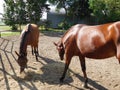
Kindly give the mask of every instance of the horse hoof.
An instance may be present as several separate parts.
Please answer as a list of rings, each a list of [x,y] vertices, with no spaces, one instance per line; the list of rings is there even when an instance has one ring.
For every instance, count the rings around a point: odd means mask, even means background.
[[[83,84],[82,87],[87,88],[89,88],[87,84]]]
[[[38,59],[36,59],[36,62],[38,62]]]
[[[63,78],[60,78],[60,83],[63,83]]]

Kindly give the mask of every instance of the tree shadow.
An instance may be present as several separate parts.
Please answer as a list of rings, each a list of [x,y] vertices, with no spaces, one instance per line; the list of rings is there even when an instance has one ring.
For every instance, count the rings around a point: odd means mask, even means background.
[[[41,69],[43,73],[41,76],[44,80],[41,80],[49,84],[60,84],[59,79],[61,77],[64,67],[64,63],[55,61],[55,60],[45,57],[41,56],[39,56],[42,60],[46,62],[48,64],[44,64],[41,62],[43,61],[38,61],[42,64],[43,64],[43,66]],[[69,83],[73,82],[73,80],[70,76],[70,74],[68,71],[66,76],[67,80],[66,78],[67,83]]]
[[[23,88],[24,86],[28,88],[29,89],[38,90],[36,86],[35,86],[33,82],[30,82],[30,84],[26,83],[27,82],[23,80],[18,77],[15,71],[14,64],[12,60],[15,60],[16,63],[16,59],[13,53],[14,42],[3,38],[0,38],[1,42],[0,40],[0,64],[1,64],[0,68],[0,72],[3,76],[1,77],[3,77],[6,89],[7,90],[11,90],[9,80],[10,77],[16,81],[17,81],[18,85],[20,89],[21,90],[25,89]],[[9,65],[9,68],[12,73],[11,74],[8,70],[7,72],[7,69]],[[13,43],[10,45],[12,47],[9,47],[9,44],[9,43]],[[8,64],[6,67],[6,61]],[[8,46],[9,48],[9,49],[8,51],[7,48]],[[4,54],[4,59],[3,57]],[[11,58],[10,56],[11,54]],[[11,59],[12,58],[14,59]],[[22,82],[24,83],[21,83]]]
[[[38,56],[48,64],[46,65],[44,65],[41,69],[43,72],[44,73],[40,76],[45,79],[43,80],[41,80],[50,84],[58,84],[62,85],[62,84],[66,84],[76,88],[77,89],[83,90],[81,89],[83,88],[80,88],[69,83],[73,82],[73,80],[71,76],[70,77],[70,73],[74,74],[77,78],[79,78],[80,81],[84,83],[84,77],[79,75],[80,74],[77,74],[73,71],[70,69],[69,68],[65,78],[64,83],[61,84],[60,81],[59,83],[59,78],[60,78],[64,69],[64,66],[65,64],[61,62],[55,62],[57,61],[44,57],[40,56]],[[108,89],[101,85],[89,78],[88,79],[88,83],[90,86],[89,85],[88,89],[93,90],[94,90],[92,87],[96,88],[94,89],[103,90],[108,90]],[[40,61],[39,61],[40,63],[42,62]]]
[[[97,90],[109,90],[103,86],[92,80],[92,79],[88,78],[88,83],[90,86],[88,86],[88,89],[90,89],[90,90],[95,90],[92,87],[94,87],[95,89],[97,89]],[[76,77],[79,78],[79,80],[84,83],[84,77],[79,75],[80,75],[75,73],[74,71],[70,70],[70,72],[72,72]],[[91,86],[92,86],[92,87]]]
[[[45,57],[41,56],[38,57],[42,59],[41,60],[37,61],[43,65],[43,67],[39,69],[41,70],[40,72],[42,73],[31,71],[25,72],[26,76],[23,78],[18,77],[16,73],[14,68],[14,64],[12,63],[11,59],[8,54],[9,54],[14,58],[12,59],[16,61],[16,59],[13,53],[13,51],[14,43],[12,43],[11,47],[8,48],[12,48],[8,51],[6,49],[8,45],[9,47],[8,43],[9,44],[8,42],[12,42],[8,40],[9,41],[4,40],[0,43],[0,49],[5,56],[9,65],[11,69],[13,74],[9,73],[10,72],[5,69],[7,68],[3,59],[2,56],[1,51],[0,54],[0,60],[1,66],[0,71],[2,71],[4,79],[5,85],[7,90],[12,90],[10,89],[9,78],[6,76],[9,76],[16,81],[17,81],[18,85],[20,89],[21,90],[23,90],[25,86],[26,87],[31,90],[31,89],[34,90],[38,90],[38,87],[36,87],[34,82],[38,81],[43,83],[43,84],[47,83],[51,85],[60,85],[65,84],[80,90],[82,90],[84,89],[77,86],[71,84],[73,81],[72,76],[69,74],[71,73],[75,75],[81,82],[84,82],[84,78],[81,76],[77,74],[73,71],[70,68],[68,71],[65,78],[64,83],[61,84],[59,81],[59,79],[61,76],[64,69],[64,63],[55,61],[55,60]],[[89,78],[89,82],[88,83],[89,85],[94,87],[95,89],[106,90],[108,89],[106,88],[105,87],[101,85]],[[5,41],[7,42],[5,46],[2,49],[1,47],[4,43]],[[27,67],[30,68],[35,69],[31,66]],[[90,90],[93,90],[93,88],[89,87]],[[29,85],[26,81],[29,81],[30,83]],[[45,65],[42,61],[46,62],[46,63]]]

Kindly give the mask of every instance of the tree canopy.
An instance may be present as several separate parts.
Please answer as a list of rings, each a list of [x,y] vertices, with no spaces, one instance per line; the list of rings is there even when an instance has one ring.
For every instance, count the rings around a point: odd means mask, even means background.
[[[69,16],[73,16],[71,17],[77,16],[77,18],[82,18],[92,16],[94,16],[97,22],[100,23],[104,23],[109,22],[116,21],[120,20],[120,0],[49,0],[50,2],[51,3],[58,6],[56,7],[59,8],[65,8],[65,9],[67,13],[65,13]]]
[[[91,11],[89,8],[89,6],[88,1],[90,0],[47,0],[54,5],[58,5],[57,6],[58,9],[63,8],[65,9],[67,17],[68,16],[73,16],[76,15],[74,16],[84,17],[89,16]]]
[[[4,18],[5,24],[12,26],[12,28],[13,30],[15,26],[16,28],[15,24],[19,24],[22,25],[20,24],[33,23],[37,23],[39,22],[42,15],[44,11],[50,10],[49,9],[47,3],[46,5],[46,0],[3,0],[5,1],[4,10],[5,8]]]
[[[48,2],[52,4],[57,6],[57,10],[61,9],[59,8],[64,8],[66,13],[66,18],[71,17],[83,18],[85,17],[94,16],[97,21],[97,22],[104,23],[109,22],[116,21],[120,20],[120,0],[3,0],[5,1],[4,8],[5,9],[4,18],[5,24],[12,26],[14,28],[16,24],[20,24],[32,23],[36,23],[40,21],[40,17],[41,18],[44,11],[48,11],[49,9],[49,5],[45,3]]]
[[[90,7],[93,11],[93,14],[96,18],[97,16],[98,22],[104,23],[109,22],[116,21],[120,20],[120,0],[89,0],[89,3]]]

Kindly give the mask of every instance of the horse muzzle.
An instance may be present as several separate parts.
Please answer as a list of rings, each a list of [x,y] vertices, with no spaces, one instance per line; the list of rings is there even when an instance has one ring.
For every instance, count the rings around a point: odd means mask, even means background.
[[[65,59],[63,58],[65,57],[60,57],[61,60]]]
[[[26,68],[20,68],[20,75],[24,70]]]

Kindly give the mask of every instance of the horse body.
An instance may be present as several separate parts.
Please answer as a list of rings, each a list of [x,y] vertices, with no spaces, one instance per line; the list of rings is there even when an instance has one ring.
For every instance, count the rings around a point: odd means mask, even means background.
[[[26,25],[26,26],[22,32],[20,37],[21,39],[19,53],[19,55],[16,51],[16,53],[18,56],[18,64],[19,64],[21,68],[24,68],[20,70],[21,72],[25,70],[24,69],[27,65],[27,60],[28,62],[27,57],[27,46],[30,45],[31,45],[32,50],[32,54],[35,54],[36,58],[36,60],[38,60],[37,55],[38,57],[38,48],[39,34],[39,30],[37,25],[35,24],[30,24]]]
[[[61,76],[60,81],[64,81],[63,80],[65,77],[66,72],[69,66],[71,60],[73,56],[79,56],[80,61],[85,80],[84,86],[86,87],[87,85],[88,80],[87,79],[86,68],[85,61],[85,57],[96,59],[102,59],[110,57],[115,56],[118,58],[120,64],[120,22],[114,22],[116,23],[112,23],[100,25],[91,26],[82,24],[78,24],[74,26],[71,27],[64,35],[58,43],[53,43],[56,45],[59,52],[59,55],[62,60],[65,52],[66,63],[65,61],[65,68],[62,77]]]
[[[116,44],[115,44],[116,42],[114,41],[114,37],[113,39],[111,32],[112,34],[112,28],[111,30],[112,27],[110,26],[113,24],[105,24],[107,25],[91,26],[86,26],[82,28],[78,31],[76,40],[77,42],[77,46],[79,49],[81,54],[85,56],[85,57],[97,59],[102,59],[110,57],[115,56],[116,52]],[[110,27],[111,27],[110,29],[109,27]]]

